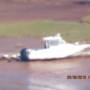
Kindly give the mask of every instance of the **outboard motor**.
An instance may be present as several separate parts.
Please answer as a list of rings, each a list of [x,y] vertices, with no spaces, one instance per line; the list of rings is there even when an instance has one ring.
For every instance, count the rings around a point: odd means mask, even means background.
[[[30,52],[29,51],[27,48],[23,48],[20,52],[20,57],[21,61],[29,61],[30,60],[29,57]]]

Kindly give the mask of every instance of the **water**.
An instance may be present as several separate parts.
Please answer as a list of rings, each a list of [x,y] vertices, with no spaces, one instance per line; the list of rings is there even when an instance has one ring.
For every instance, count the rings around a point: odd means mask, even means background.
[[[90,80],[90,78],[86,79],[68,79],[67,76],[73,76],[84,75],[89,76],[90,74],[90,58],[80,57],[82,58],[76,58],[60,60],[52,61],[42,61],[24,62],[14,62],[1,61],[0,64],[0,90],[90,90],[90,84],[89,86]]]

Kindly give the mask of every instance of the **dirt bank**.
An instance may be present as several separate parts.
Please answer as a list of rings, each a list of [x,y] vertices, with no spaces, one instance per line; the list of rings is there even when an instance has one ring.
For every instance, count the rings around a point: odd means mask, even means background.
[[[0,17],[0,21],[21,20],[36,20],[40,19],[39,20],[43,19],[58,20],[81,20],[81,18],[83,18],[85,16],[89,16],[90,14],[90,7],[89,3],[90,5],[89,1],[88,3],[83,3],[81,2],[80,4],[80,0],[64,0],[63,2],[60,0],[57,1],[57,0],[50,1],[46,2],[42,3],[44,2],[33,2],[31,3],[27,2],[29,3],[15,2],[13,0],[13,2],[9,0],[6,0],[2,1],[0,0]]]

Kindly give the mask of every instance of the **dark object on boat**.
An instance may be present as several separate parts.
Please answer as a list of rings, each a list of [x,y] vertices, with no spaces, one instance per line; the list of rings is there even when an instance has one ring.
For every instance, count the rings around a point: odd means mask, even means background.
[[[20,57],[21,61],[29,61],[29,57],[28,57],[30,53],[29,53],[27,48],[23,48],[20,52]]]

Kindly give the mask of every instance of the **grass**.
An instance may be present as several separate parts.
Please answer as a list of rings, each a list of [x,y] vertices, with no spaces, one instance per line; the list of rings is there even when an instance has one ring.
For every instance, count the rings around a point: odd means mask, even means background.
[[[78,41],[89,40],[90,38],[90,24],[86,23],[82,23],[69,21],[51,21],[46,20],[42,21],[27,21],[11,22],[1,22],[0,25],[0,37],[40,37],[44,36],[51,35],[58,33],[58,32],[62,34],[65,39],[69,41]]]

